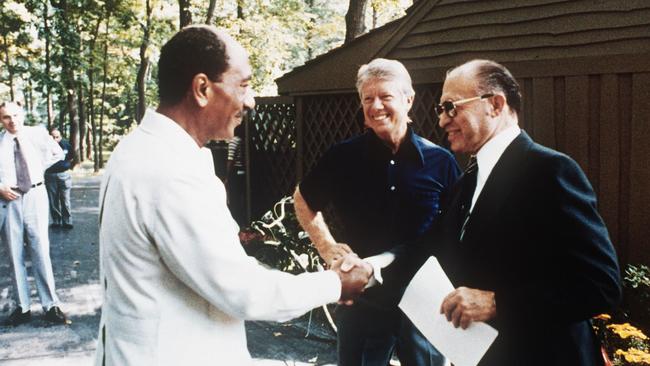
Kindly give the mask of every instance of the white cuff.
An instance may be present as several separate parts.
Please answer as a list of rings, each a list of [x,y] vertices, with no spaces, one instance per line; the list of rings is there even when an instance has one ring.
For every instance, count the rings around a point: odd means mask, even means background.
[[[395,258],[395,254],[391,252],[387,251],[377,255],[362,259],[369,264],[370,264],[373,269],[373,275],[366,286],[366,288],[372,287],[378,284],[383,284],[383,279],[381,274],[381,270],[389,265],[393,262]]]

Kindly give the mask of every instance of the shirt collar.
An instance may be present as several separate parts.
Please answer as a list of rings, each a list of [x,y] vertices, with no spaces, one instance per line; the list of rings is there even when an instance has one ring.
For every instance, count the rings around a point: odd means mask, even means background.
[[[170,147],[179,148],[193,152],[198,152],[201,148],[196,143],[196,142],[180,125],[170,118],[152,109],[147,109],[139,127],[146,133],[159,136],[166,140],[169,144]]]
[[[395,156],[404,157],[418,161],[422,165],[424,165],[424,159],[422,151],[423,147],[410,125],[407,128],[406,136]],[[388,156],[392,156],[391,151],[375,133],[372,129],[368,129],[366,133],[369,149],[365,150],[369,153],[372,152],[372,154],[384,154]]]
[[[503,153],[510,143],[519,135],[521,131],[518,125],[514,125],[503,130],[483,145],[476,155],[477,162],[479,169],[479,175],[487,178]]]

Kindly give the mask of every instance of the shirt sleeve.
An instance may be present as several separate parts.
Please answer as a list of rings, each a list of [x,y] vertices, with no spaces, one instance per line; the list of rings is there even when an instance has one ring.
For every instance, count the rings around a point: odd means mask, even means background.
[[[45,145],[43,150],[44,154],[43,161],[43,168],[44,170],[48,168],[57,162],[64,159],[65,155],[64,155],[63,151],[57,142],[53,138],[52,139],[44,128],[39,132],[41,135],[41,139]]]
[[[216,179],[199,178],[186,176],[173,179],[163,185],[160,195],[161,199],[157,202],[151,230],[151,234],[163,261],[178,278],[217,308],[232,316],[243,319],[284,321],[300,315],[315,307],[338,300],[340,296],[340,281],[337,274],[331,271],[293,275],[261,266],[255,259],[246,255],[238,239],[237,226],[227,209],[223,185]]]

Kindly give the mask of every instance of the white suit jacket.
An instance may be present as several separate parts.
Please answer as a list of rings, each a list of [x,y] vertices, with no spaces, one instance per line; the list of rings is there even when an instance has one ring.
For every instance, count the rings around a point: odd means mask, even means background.
[[[193,139],[177,124],[163,115],[149,110],[138,128],[122,140],[110,157],[100,191],[100,262],[104,299],[96,360],[97,365],[141,366],[168,365],[249,365],[251,361],[246,344],[244,319],[285,320],[298,316],[317,306],[339,300],[341,284],[337,274],[331,271],[294,276],[278,271],[266,269],[245,254],[238,239],[238,227],[228,211],[224,186],[215,175],[209,150],[199,148]]]

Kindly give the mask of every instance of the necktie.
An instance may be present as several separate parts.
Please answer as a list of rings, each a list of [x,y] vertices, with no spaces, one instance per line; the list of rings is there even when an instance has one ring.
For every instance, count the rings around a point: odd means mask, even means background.
[[[460,211],[459,218],[461,219],[460,223],[459,238],[462,241],[467,223],[469,221],[471,204],[472,204],[472,200],[476,187],[477,182],[478,166],[477,161],[475,156],[471,156],[462,178],[460,197]]]
[[[29,173],[28,167],[19,142],[17,138],[14,138],[15,143],[14,148],[15,167],[16,171],[17,188],[23,193],[27,193],[31,188],[32,183],[30,178]]]

